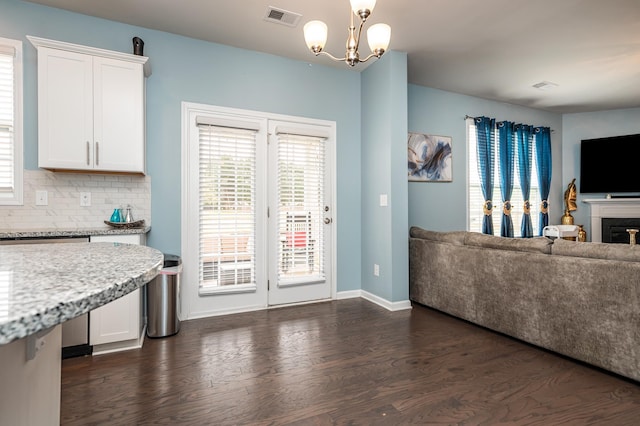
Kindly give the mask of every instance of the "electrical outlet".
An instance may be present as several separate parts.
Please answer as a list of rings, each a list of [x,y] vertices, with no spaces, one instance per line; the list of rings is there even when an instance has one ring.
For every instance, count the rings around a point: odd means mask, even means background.
[[[44,206],[48,205],[48,192],[45,190],[37,190],[36,193],[36,199],[35,204],[38,206]]]
[[[374,264],[374,276],[379,276],[380,274],[379,266],[378,264]]]
[[[80,206],[86,207],[91,206],[91,193],[89,192],[81,192],[80,195]]]

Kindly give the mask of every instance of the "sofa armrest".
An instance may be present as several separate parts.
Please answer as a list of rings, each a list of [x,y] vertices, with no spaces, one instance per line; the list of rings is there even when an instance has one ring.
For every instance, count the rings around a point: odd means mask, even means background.
[[[419,227],[410,227],[410,237],[428,240],[448,243],[456,245],[464,245],[464,240],[466,231],[454,231],[448,232],[432,231],[423,229]]]

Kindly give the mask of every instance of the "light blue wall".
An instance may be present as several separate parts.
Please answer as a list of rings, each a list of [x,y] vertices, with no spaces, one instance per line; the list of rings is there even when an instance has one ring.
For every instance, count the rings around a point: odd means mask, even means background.
[[[130,53],[134,36],[140,36],[145,42],[144,55],[149,56],[153,73],[147,81],[147,167],[152,183],[152,229],[147,244],[164,252],[180,254],[181,102],[185,101],[337,121],[337,222],[338,291],[361,289],[360,253],[361,179],[360,150],[360,75],[353,71],[309,64],[269,55],[196,40],[166,33],[95,18],[17,0],[0,0],[0,36],[24,41],[25,91],[24,103],[25,123],[25,169],[37,169],[37,131],[36,50],[24,37],[30,35]],[[292,30],[292,40],[300,39],[300,47],[304,49],[301,31]]]
[[[580,140],[640,133],[640,108],[569,114],[563,115],[563,182],[569,183],[575,176],[578,189],[580,186]],[[577,210],[571,213],[576,224],[584,224],[589,240],[591,235],[590,216],[590,210],[589,205],[581,202],[584,198],[604,198],[605,194],[578,194],[577,201]]]
[[[392,302],[408,300],[408,227],[406,166],[407,104],[407,54],[393,51],[388,53],[362,73],[362,176],[362,289]],[[381,207],[379,201],[380,194],[388,194],[388,207]],[[380,265],[380,274],[377,278],[373,273],[374,264]]]
[[[152,182],[152,230],[147,243],[165,252],[180,253],[180,102],[186,101],[337,121],[338,292],[363,289],[391,301],[405,300],[407,296],[406,231],[408,224],[439,230],[466,229],[466,142],[465,115],[480,115],[552,127],[553,177],[551,195],[551,223],[558,223],[562,214],[562,195],[567,183],[579,174],[579,143],[580,139],[640,132],[640,109],[562,115],[406,84],[406,54],[390,51],[361,75],[350,70],[325,67],[206,42],[77,14],[17,0],[0,0],[0,36],[24,41],[25,169],[37,169],[37,128],[36,51],[24,36],[31,35],[124,52],[131,52],[131,38],[139,35],[145,42],[145,55],[149,56],[153,72],[147,83],[147,163]],[[406,131],[447,135],[453,137],[453,183],[410,183],[406,184]],[[579,202],[575,223],[587,223],[588,207]],[[389,208],[378,207],[379,196],[382,192],[389,195]],[[373,278],[373,263],[381,264],[380,278]]]
[[[410,182],[408,191],[409,215],[409,225],[434,230],[449,231],[467,229],[467,157],[465,116],[486,116],[498,119],[549,127],[553,130],[552,137],[552,154],[553,162],[550,201],[550,218],[552,223],[559,223],[562,215],[562,197],[564,192],[562,166],[562,115],[453,93],[415,85],[409,85],[408,100],[409,107],[408,120],[409,131],[448,136],[452,137],[453,173],[453,181],[449,183],[440,182],[436,183]]]

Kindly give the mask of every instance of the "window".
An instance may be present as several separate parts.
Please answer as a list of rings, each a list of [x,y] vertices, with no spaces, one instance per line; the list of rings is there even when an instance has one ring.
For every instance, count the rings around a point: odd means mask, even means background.
[[[22,45],[19,41],[0,38],[0,205],[21,205],[23,201],[22,186],[23,164],[22,123]]]
[[[317,280],[324,279],[324,237],[323,216],[325,178],[325,142],[324,138],[284,133],[278,133],[278,226],[280,243],[278,256],[279,262],[279,281],[281,285],[289,281],[297,284],[300,278]]]
[[[234,290],[245,287],[255,288],[255,272],[256,254],[255,248],[256,198],[256,129],[228,127],[216,125],[207,117],[199,116],[196,119],[199,135],[199,205],[200,291],[205,293],[209,291]]]
[[[468,229],[473,232],[482,232],[483,209],[484,203],[477,166],[476,130],[473,120],[469,118],[467,122],[468,158],[468,174],[469,220]],[[520,185],[518,164],[516,151],[514,180],[511,201],[512,207],[511,214],[513,223],[514,237],[521,237],[521,224],[524,211],[524,201]],[[500,188],[499,171],[499,159],[497,143],[498,138],[496,133],[493,196],[493,203],[494,207],[492,217],[494,230],[494,234],[500,235],[500,231],[502,215],[502,196]],[[535,153],[533,153],[531,166],[530,213],[534,235],[537,235],[540,207],[540,200]]]

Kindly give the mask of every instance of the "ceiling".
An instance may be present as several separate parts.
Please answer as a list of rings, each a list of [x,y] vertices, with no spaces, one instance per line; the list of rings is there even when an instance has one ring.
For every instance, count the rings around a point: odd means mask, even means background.
[[[390,49],[408,52],[408,79],[411,83],[477,97],[561,113],[568,113],[640,107],[640,0],[379,0],[366,26],[383,21],[393,27]],[[302,1],[291,0],[32,0],[32,2],[143,27],[319,64],[347,68],[346,64],[333,62],[325,56],[315,57],[306,49],[301,28],[308,20],[319,19],[325,21],[329,28],[329,39],[325,49],[336,56],[344,55],[349,15],[349,2],[345,0]],[[301,14],[301,19],[295,28],[263,20],[269,6]],[[531,86],[544,81],[558,85],[550,90],[541,90]],[[370,52],[364,40],[360,48],[363,57]],[[354,73],[361,70],[370,62],[356,66]]]

